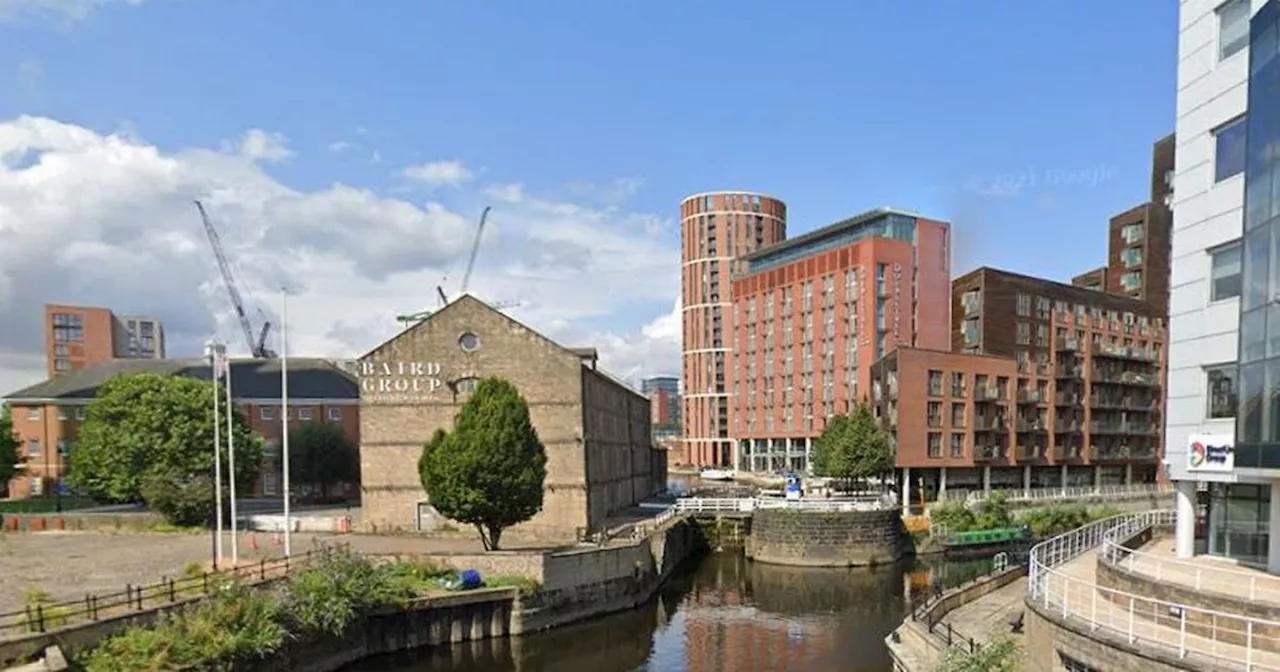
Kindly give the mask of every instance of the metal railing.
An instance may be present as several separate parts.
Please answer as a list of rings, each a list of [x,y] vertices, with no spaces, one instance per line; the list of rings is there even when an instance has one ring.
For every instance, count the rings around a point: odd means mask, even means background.
[[[13,639],[127,614],[157,609],[193,598],[207,596],[231,582],[247,581],[254,582],[283,577],[311,562],[313,553],[309,551],[296,557],[267,559],[216,572],[206,572],[175,578],[163,578],[158,582],[147,585],[126,585],[122,591],[99,594],[87,594],[82,598],[52,602],[40,601],[29,605],[23,610],[0,614],[0,639]]]
[[[1018,488],[993,490],[990,492],[1001,492],[1010,502],[1084,498],[1116,498],[1129,496],[1171,494],[1174,486],[1167,484],[1134,484],[1126,485],[1117,485],[1050,487],[1023,489]],[[947,490],[942,500],[949,502],[982,500],[988,495],[980,490]]]
[[[897,507],[886,497],[878,497],[853,500],[829,500],[807,499],[795,500],[760,498],[679,498],[672,510],[677,514],[738,513],[750,513],[762,509],[790,509],[824,511],[855,511],[878,510],[888,507]]]
[[[1150,577],[1159,582],[1177,584],[1199,591],[1212,591],[1231,596],[1247,597],[1250,602],[1262,602],[1280,606],[1280,577],[1258,571],[1240,570],[1225,564],[1211,566],[1127,548],[1121,544],[1119,538],[1104,538],[1102,552],[1109,562],[1129,572]]]
[[[1067,566],[1071,561],[1099,550],[1106,541],[1124,539],[1150,526],[1172,523],[1173,511],[1160,510],[1116,516],[1098,521],[1038,544],[1031,550],[1028,569],[1028,600],[1055,616],[1141,647],[1166,653],[1194,664],[1209,665],[1221,670],[1280,671],[1280,622],[1253,618],[1164,601],[1148,596],[1137,595],[1096,585],[1096,564],[1084,568]]]

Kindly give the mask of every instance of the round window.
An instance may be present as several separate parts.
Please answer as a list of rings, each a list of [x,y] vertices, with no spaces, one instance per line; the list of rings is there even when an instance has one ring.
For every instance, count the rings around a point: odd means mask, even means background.
[[[462,350],[466,352],[473,352],[480,347],[480,339],[476,334],[469,332],[465,332],[459,338],[459,344]]]

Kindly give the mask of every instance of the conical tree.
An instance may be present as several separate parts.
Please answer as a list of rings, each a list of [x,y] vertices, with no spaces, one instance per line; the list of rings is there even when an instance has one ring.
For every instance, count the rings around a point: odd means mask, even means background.
[[[812,458],[812,464],[815,475],[847,481],[878,477],[892,472],[894,466],[888,438],[876,420],[870,407],[864,402],[857,407],[852,414],[833,416],[815,443]]]
[[[419,464],[421,480],[430,502],[441,515],[476,527],[486,550],[498,550],[503,530],[531,518],[542,509],[543,487],[546,476],[546,452],[531,422],[528,405],[513,384],[496,377],[480,381],[456,418],[452,431],[439,430],[425,446]]]

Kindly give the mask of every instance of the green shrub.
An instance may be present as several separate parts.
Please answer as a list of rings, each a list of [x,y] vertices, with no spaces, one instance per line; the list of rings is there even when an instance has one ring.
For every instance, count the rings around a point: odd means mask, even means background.
[[[1017,642],[1005,635],[998,635],[976,651],[972,652],[956,648],[949,649],[942,663],[934,672],[1016,672],[1021,668],[1022,651]]]
[[[976,517],[973,511],[969,509],[965,502],[950,502],[937,507],[931,510],[930,517],[934,527],[943,527],[949,532],[955,533],[969,531],[974,529]]]
[[[190,476],[167,470],[147,475],[141,485],[141,493],[149,508],[162,516],[173,526],[184,527],[205,526],[213,519],[215,511],[215,492],[213,480],[206,475]]]
[[[109,638],[76,660],[78,667],[86,672],[136,672],[140,670],[159,670],[193,668],[216,670],[233,669],[247,662],[264,659],[283,648],[287,634],[280,622],[280,603],[270,595],[254,592],[242,586],[230,586],[190,610],[165,618],[154,628],[132,628],[117,636]]]
[[[391,605],[402,606],[424,593],[430,584],[430,573],[435,568],[399,563],[376,565],[365,556],[347,549],[325,548],[318,559],[291,577],[285,591],[285,610],[298,634],[341,636],[357,617],[375,608]]]

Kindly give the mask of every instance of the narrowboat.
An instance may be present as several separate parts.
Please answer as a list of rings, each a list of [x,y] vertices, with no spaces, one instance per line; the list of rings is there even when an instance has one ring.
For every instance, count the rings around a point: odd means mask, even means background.
[[[1034,539],[1029,527],[1023,526],[987,530],[960,532],[949,535],[942,543],[947,555],[981,555],[1025,547],[1033,543]]]

